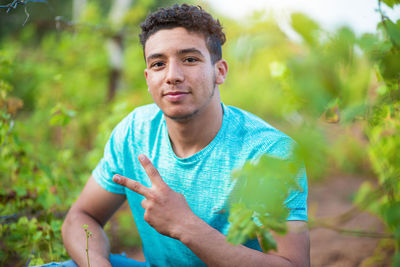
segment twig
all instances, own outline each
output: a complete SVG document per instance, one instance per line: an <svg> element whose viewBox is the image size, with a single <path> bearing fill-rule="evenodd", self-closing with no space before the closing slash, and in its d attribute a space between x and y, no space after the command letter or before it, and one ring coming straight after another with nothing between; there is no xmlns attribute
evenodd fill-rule
<svg viewBox="0 0 400 267"><path fill-rule="evenodd" d="M351 208L347 211L343 213L338 216L333 217L325 218L322 220L327 221L334 222L334 224L339 225L344 223L350 220L358 215L372 203L374 202L385 194L385 192L384 188L385 184L383 184L370 193L369 197L365 199L360 203L359 202L357 206Z"/></svg>
<svg viewBox="0 0 400 267"><path fill-rule="evenodd" d="M327 228L335 231L340 233L353 235L362 237L379 238L390 238L390 239L394 238L394 234L387 233L383 233L367 231L350 229L341 228L331 224L325 222L321 220L320 221L316 221L310 222L310 229L324 227L322 228Z"/></svg>
<svg viewBox="0 0 400 267"><path fill-rule="evenodd" d="M327 217L316 220L310 220L309 227L310 229L317 228L327 228L336 231L340 233L353 235L362 237L381 238L394 238L394 234L386 233L380 233L376 232L359 230L349 229L338 227L338 225L342 224L350 220L358 215L372 203L384 195L386 191L385 188L386 183L391 182L386 180L383 184L370 193L369 198L364 199L357 207L353 207L339 216L331 217Z"/></svg>
<svg viewBox="0 0 400 267"><path fill-rule="evenodd" d="M12 2L7 5L0 5L0 8L7 8L7 12L8 14L11 9L16 9L18 5L25 5L29 3L44 3L48 4L49 3L45 0L29 0L25 1L21 0L13 0L13 2ZM30 16L30 15L27 10L27 6L24 6L24 11L26 15L26 18L22 26L24 26L28 20Z"/></svg>
<svg viewBox="0 0 400 267"><path fill-rule="evenodd" d="M45 0L29 0L25 1L21 0L13 0L13 2L12 2L7 5L0 5L0 8L7 8L7 11L6 11L8 14L11 9L16 9L18 5L24 5L30 3L49 3Z"/></svg>
<svg viewBox="0 0 400 267"><path fill-rule="evenodd" d="M14 120L12 120L11 119L9 128L8 130L1 145L0 146L0 154L1 152L1 151L3 147L6 142L6 140L8 136L11 132L14 126Z"/></svg>
<svg viewBox="0 0 400 267"><path fill-rule="evenodd" d="M27 8L25 5L24 9L25 15L26 13L26 18L23 24L21 25L24 26L28 20L30 16L28 12L27 13Z"/></svg>

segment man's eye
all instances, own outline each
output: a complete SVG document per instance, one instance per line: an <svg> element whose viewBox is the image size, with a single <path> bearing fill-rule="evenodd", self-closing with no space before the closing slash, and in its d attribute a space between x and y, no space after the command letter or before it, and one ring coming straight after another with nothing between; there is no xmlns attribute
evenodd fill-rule
<svg viewBox="0 0 400 267"><path fill-rule="evenodd" d="M151 68L159 68L165 65L164 64L163 62L162 62L156 62L152 64L151 63Z"/></svg>
<svg viewBox="0 0 400 267"><path fill-rule="evenodd" d="M189 57L184 59L186 60L184 61L191 63L193 63L199 61L195 58Z"/></svg>

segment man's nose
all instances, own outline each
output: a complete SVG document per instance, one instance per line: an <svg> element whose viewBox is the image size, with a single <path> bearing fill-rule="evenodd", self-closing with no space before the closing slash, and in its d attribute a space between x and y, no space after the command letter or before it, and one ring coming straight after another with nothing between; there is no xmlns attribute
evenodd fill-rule
<svg viewBox="0 0 400 267"><path fill-rule="evenodd" d="M180 66L179 62L174 61L176 60L171 60L168 65L167 70L166 82L169 84L177 84L183 82L184 78L184 74L183 71L182 66Z"/></svg>

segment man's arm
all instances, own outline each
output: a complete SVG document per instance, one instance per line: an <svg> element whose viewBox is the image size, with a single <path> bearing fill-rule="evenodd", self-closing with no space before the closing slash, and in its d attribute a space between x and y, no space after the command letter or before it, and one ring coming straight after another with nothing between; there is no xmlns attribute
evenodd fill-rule
<svg viewBox="0 0 400 267"><path fill-rule="evenodd" d="M125 199L124 195L115 194L107 191L97 184L92 175L91 176L79 197L70 209L62 226L62 233L64 245L71 258L76 262L78 266L87 266L86 249L86 236L82 225L86 224L92 235L89 240L89 256L91 265L96 266L111 266L109 259L109 243L106 235L103 230L103 226L117 209L121 206Z"/></svg>
<svg viewBox="0 0 400 267"><path fill-rule="evenodd" d="M287 221L288 233L283 236L272 233L277 243L277 251L269 251L270 254L275 254L288 259L292 261L294 266L310 266L310 244L309 233L308 229L307 222L303 221Z"/></svg>
<svg viewBox="0 0 400 267"><path fill-rule="evenodd" d="M145 156L141 155L139 159L152 183L152 187L150 188L144 186L138 182L118 175L114 176L114 181L144 196L142 206L145 210L144 219L156 230L162 234L179 240L190 249L202 260L209 266L309 266L309 241L308 232L305 221L289 222L289 233L284 236L275 236L278 248L277 252L268 254L239 245L235 246L227 242L225 236L202 220L192 212L183 195L172 190L162 179L157 170Z"/></svg>
<svg viewBox="0 0 400 267"><path fill-rule="evenodd" d="M277 266L281 267L288 266L309 266L309 237L305 222L297 221L288 222L289 230L285 236L274 235L277 245L278 251L274 252L264 253L246 247L242 245L235 246L227 242L225 236L213 228L199 218L197 223L194 219L193 224L187 225L182 232L181 241L209 266Z"/></svg>

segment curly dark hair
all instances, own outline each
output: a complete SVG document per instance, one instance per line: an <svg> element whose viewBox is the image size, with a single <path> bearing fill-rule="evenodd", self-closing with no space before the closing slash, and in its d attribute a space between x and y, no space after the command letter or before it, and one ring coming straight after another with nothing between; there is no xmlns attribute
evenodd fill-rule
<svg viewBox="0 0 400 267"><path fill-rule="evenodd" d="M147 39L153 34L162 29L171 29L177 27L184 27L187 31L199 33L204 35L206 41L206 45L209 51L211 58L213 64L222 58L222 53L221 46L225 43L226 38L219 20L215 20L210 14L205 11L199 6L194 6L186 4L179 5L177 4L166 8L161 8L147 16L146 20L140 25L142 31L139 35L140 39L144 51Z"/></svg>

